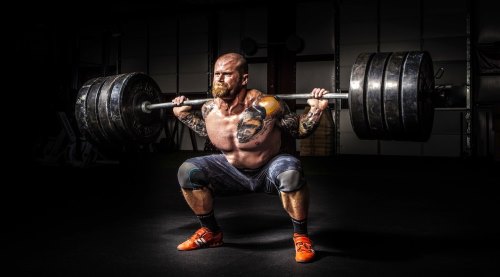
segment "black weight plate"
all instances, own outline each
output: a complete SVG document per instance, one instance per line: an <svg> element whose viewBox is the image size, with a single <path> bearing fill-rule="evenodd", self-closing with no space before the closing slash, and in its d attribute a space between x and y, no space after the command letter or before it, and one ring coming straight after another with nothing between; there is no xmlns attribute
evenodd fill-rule
<svg viewBox="0 0 500 277"><path fill-rule="evenodd" d="M430 56L427 52L417 51L413 51L408 53L403 66L401 94L401 106L402 120L406 139L422 141L427 139L432 128L432 121L434 111L431 99L431 95L434 88L434 79L432 63Z"/></svg>
<svg viewBox="0 0 500 277"><path fill-rule="evenodd" d="M372 138L370 135L370 131L367 119L366 110L366 97L367 71L372 58L375 55L372 53L361 53L357 58L352 67L350 78L349 94L348 97L350 117L353 130L359 139L368 139Z"/></svg>
<svg viewBox="0 0 500 277"><path fill-rule="evenodd" d="M366 113L371 136L372 138L381 139L387 138L386 137L384 117L383 101L384 79L385 67L390 53L377 53L372 59L369 67L366 90Z"/></svg>
<svg viewBox="0 0 500 277"><path fill-rule="evenodd" d="M98 102L98 109L99 123L103 134L109 142L118 142L124 140L120 132L116 127L109 113L110 109L110 98L112 89L117 79L125 74L108 76L100 90Z"/></svg>
<svg viewBox="0 0 500 277"><path fill-rule="evenodd" d="M87 104L87 100L90 89L91 86L96 82L97 78L94 78L87 81L80 89L77 95L75 107L75 116L76 122L81 134L87 139L91 139L88 129L89 129L88 122Z"/></svg>
<svg viewBox="0 0 500 277"><path fill-rule="evenodd" d="M98 103L98 97L102 86L106 80L106 77L101 77L96 79L96 81L90 86L88 94L86 104L86 114L88 129L87 129L92 141L98 144L104 144L108 143L105 137L102 133L101 128L99 123L97 107Z"/></svg>
<svg viewBox="0 0 500 277"><path fill-rule="evenodd" d="M401 99L400 95L401 87L401 78L403 62L408 52L393 52L387 63L384 80L384 86L383 99L385 122L386 130L388 138L395 139L401 138L404 134L404 130L401 117Z"/></svg>
<svg viewBox="0 0 500 277"><path fill-rule="evenodd" d="M146 100L152 103L159 103L161 100L159 87L152 78L142 73L131 73L120 77L116 81L112 89L111 93L109 113L112 121L118 129L127 136L127 141L139 143L149 143L155 140L159 135L163 127L163 110L159 109L153 110L149 113L142 111L141 106Z"/></svg>

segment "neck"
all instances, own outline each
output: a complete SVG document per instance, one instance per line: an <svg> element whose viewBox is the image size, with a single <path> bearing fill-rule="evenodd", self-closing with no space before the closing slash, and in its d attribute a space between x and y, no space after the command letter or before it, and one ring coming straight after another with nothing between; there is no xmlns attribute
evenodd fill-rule
<svg viewBox="0 0 500 277"><path fill-rule="evenodd" d="M236 96L235 98L231 99L216 98L216 102L219 106L219 110L229 115L234 114L239 114L244 108L244 101L246 94L247 90L243 88L240 91Z"/></svg>

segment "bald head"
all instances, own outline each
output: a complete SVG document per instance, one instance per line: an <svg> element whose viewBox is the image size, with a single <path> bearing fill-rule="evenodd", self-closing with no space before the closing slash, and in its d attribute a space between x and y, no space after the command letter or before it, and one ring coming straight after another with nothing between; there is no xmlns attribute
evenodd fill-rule
<svg viewBox="0 0 500 277"><path fill-rule="evenodd" d="M216 64L221 63L225 64L228 63L233 63L236 65L236 69L238 70L240 74L244 74L248 73L248 64L245 58L241 55L237 53L228 53L222 55L217 59Z"/></svg>
<svg viewBox="0 0 500 277"><path fill-rule="evenodd" d="M248 80L248 65L246 60L242 55L235 53L228 53L219 57L215 63L214 68L212 95L215 97L223 98L227 100L235 99L236 96L241 92L245 93Z"/></svg>

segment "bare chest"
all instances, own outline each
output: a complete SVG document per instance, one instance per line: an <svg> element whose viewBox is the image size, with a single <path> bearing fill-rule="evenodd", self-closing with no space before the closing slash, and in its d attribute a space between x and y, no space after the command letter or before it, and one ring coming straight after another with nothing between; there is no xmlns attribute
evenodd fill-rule
<svg viewBox="0 0 500 277"><path fill-rule="evenodd" d="M273 118L266 118L266 116L253 107L248 107L241 114L228 116L224 115L219 111L215 110L208 115L205 120L206 122L207 133L212 143L218 148L223 151L244 150L250 150L258 148L269 140L273 139L273 135L274 125L276 120Z"/></svg>

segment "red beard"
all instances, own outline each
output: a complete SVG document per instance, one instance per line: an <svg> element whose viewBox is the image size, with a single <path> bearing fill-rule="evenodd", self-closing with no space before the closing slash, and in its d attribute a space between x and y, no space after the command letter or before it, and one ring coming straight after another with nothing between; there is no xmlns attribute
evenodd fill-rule
<svg viewBox="0 0 500 277"><path fill-rule="evenodd" d="M216 83L212 88L212 94L214 98L228 96L230 91L228 85L224 83Z"/></svg>

